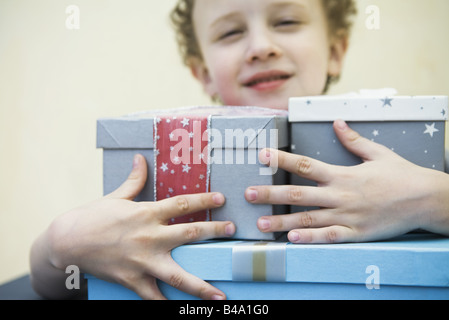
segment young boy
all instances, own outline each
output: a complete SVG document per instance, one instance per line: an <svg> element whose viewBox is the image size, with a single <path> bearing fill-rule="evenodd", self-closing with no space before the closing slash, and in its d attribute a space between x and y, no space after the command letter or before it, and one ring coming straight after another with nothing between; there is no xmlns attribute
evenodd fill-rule
<svg viewBox="0 0 449 320"><path fill-rule="evenodd" d="M252 105L286 109L289 97L322 94L330 83L339 76L346 49L350 23L348 19L354 12L353 0L181 0L172 15L177 24L185 60L210 96L220 100L226 105ZM147 167L142 156L136 155L130 176L116 191L99 200L68 212L59 217L34 243L30 254L32 282L35 290L47 298L67 298L78 292L65 289L65 268L70 265L77 265L82 271L110 281L119 283L133 290L146 299L164 299L156 284L156 278L193 295L206 299L225 299L224 293L181 269L172 259L170 253L173 248L188 242L218 237L233 236L236 227L230 222L209 222L167 225L171 218L209 208L221 207L226 199L218 193L181 196L157 202L132 202L146 183ZM263 231L288 230L291 242L335 242L383 239L418 228L449 235L448 176L412 165L390 151L359 136L341 121L336 121L335 126L336 133L345 146L366 161L363 165L350 168L335 167L310 159L273 150L264 150L260 156L267 163L276 156L280 167L319 182L319 187L307 189L295 186L249 187L245 196L252 203L283 203L324 207L320 211L259 219L259 228Z"/></svg>

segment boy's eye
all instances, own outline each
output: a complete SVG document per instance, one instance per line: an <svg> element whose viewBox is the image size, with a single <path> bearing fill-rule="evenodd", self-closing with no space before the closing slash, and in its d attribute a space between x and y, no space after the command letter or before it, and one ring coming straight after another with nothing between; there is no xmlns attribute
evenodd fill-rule
<svg viewBox="0 0 449 320"><path fill-rule="evenodd" d="M224 33L218 37L218 40L223 40L235 37L242 34L244 30L236 29Z"/></svg>
<svg viewBox="0 0 449 320"><path fill-rule="evenodd" d="M296 27L300 25L301 23L299 20L287 19L283 20L281 20L274 23L274 27L277 28L286 28L284 29Z"/></svg>

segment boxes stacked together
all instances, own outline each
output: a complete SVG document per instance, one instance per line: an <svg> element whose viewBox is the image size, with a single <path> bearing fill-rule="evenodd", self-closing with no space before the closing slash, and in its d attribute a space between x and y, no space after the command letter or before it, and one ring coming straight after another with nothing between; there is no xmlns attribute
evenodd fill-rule
<svg viewBox="0 0 449 320"><path fill-rule="evenodd" d="M260 108L233 108L213 108L179 109L160 113L154 112L137 114L119 118L99 119L97 130L97 146L103 149L103 176L104 194L108 194L116 189L125 181L131 170L133 156L137 153L144 155L147 161L149 174L145 188L135 201L154 201L155 197L155 185L155 170L165 163L159 163L155 169L155 144L160 139L154 139L153 130L163 117L169 117L164 121L187 119L193 115L209 118L211 132L210 142L209 191L223 193L226 198L226 204L221 208L214 210L210 215L211 219L217 221L234 221L237 227L235 239L274 240L277 235L270 233L261 233L255 224L259 217L269 215L289 212L282 206L263 205L255 206L248 203L243 196L246 188L257 185L287 184L287 175L280 170L275 173L258 161L258 151L266 147L286 148L288 144L288 136L287 115ZM187 174L179 168L174 173L177 177ZM164 174L170 174L171 161L167 161L167 170ZM158 137L173 134L169 132L157 132ZM171 153L170 149L163 150L159 148L157 153ZM163 195L171 196L171 190L166 189ZM192 158L190 166L196 162ZM206 172L202 178L206 181ZM174 144L179 140L174 137ZM178 157L183 157L180 151ZM186 128L181 124L180 129Z"/></svg>
<svg viewBox="0 0 449 320"><path fill-rule="evenodd" d="M179 247L172 251L173 257L183 268L223 290L230 299L385 299L393 298L416 299L449 299L449 287L448 282L449 240L433 235L409 235L386 242L363 244L317 245L297 245L275 242L251 242L247 240L274 240L276 235L260 233L255 224L259 216L288 212L285 207L279 208L269 205L250 205L243 197L246 187L257 185L290 184L308 185L312 183L293 175L289 177L279 169L276 175L262 173L265 166L257 161L258 151L265 147L274 147L267 139L270 130L276 131L275 140L278 148L291 147L291 152L311 157L332 164L349 166L358 164L362 161L345 150L336 137L331 124L337 119L342 119L363 136L386 146L415 164L437 170L444 170L445 123L448 115L448 97L341 96L293 98L290 102L289 125L285 115L271 114L267 111L238 108L215 111L200 109L200 114L209 113L209 129L216 129L215 137L209 139L209 156L213 160L208 168L209 190L222 192L226 198L226 205L209 216L213 220L231 220L238 226L234 241L216 241ZM148 182L155 181L154 147L157 142L153 133L159 115L144 114L114 119L102 119L98 121L98 147L104 148L104 194L114 191L130 173L133 154L140 153L146 157L149 168ZM134 299L138 296L122 287L89 276L89 299ZM160 282L161 291L170 299L188 299L193 298ZM136 201L154 201L157 187L155 183L148 183ZM292 207L291 212L305 209ZM235 142L243 136L242 142ZM228 141L222 137L231 137Z"/></svg>

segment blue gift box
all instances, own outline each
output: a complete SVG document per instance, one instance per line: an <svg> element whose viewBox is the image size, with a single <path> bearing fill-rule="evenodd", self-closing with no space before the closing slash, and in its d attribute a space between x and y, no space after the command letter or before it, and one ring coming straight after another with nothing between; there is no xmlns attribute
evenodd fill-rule
<svg viewBox="0 0 449 320"><path fill-rule="evenodd" d="M380 299L449 299L449 239L429 234L410 234L388 241L354 244L310 245L297 245L289 243L232 241L224 242L207 242L182 246L173 250L172 256L185 270L209 282L226 293L228 299L237 300L357 299L369 300ZM88 294L90 300L131 299L140 299L135 293L117 284L110 283L88 275ZM162 292L168 299L180 300L197 299L189 295L160 282L159 286Z"/></svg>

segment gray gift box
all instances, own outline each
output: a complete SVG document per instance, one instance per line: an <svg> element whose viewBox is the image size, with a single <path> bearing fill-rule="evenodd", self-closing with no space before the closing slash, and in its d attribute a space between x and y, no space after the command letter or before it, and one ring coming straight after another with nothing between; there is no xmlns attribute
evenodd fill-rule
<svg viewBox="0 0 449 320"><path fill-rule="evenodd" d="M103 193L108 194L120 186L127 178L132 168L133 156L138 153L146 158L148 166L148 176L146 185L135 201L155 201L154 172L154 146L153 127L158 115L177 114L208 114L212 137L209 143L210 157L209 165L210 179L210 192L222 192L226 198L226 204L221 208L212 210L210 217L214 221L233 221L237 228L234 239L273 240L279 235L272 233L261 233L257 227L257 219L262 216L285 213L289 210L285 206L255 205L248 203L243 196L247 187L261 185L286 184L288 176L284 171L266 167L258 161L258 152L265 147L284 148L288 147L288 121L286 113L280 113L260 108L243 107L205 108L182 108L174 110L144 112L117 118L105 118L97 120L97 147L103 149Z"/></svg>
<svg viewBox="0 0 449 320"><path fill-rule="evenodd" d="M334 132L333 122L338 119L342 119L348 122L349 126L366 138L386 146L404 158L418 165L437 170L444 171L445 151L445 122L448 118L448 96L381 96L374 94L351 94L353 95L292 98L289 103L289 122L291 122L291 152L336 165L351 166L359 164L363 161L345 149L339 141ZM290 178L292 183L296 185L313 185L317 184L292 174ZM292 207L292 212L308 210L313 208Z"/></svg>

